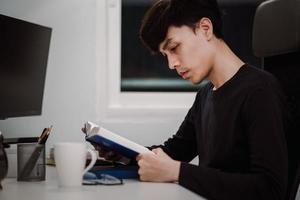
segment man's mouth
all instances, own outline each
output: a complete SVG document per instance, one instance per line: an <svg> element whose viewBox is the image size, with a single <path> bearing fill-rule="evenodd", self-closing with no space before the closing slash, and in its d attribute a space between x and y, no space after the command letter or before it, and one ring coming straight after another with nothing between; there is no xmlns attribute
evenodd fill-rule
<svg viewBox="0 0 300 200"><path fill-rule="evenodd" d="M189 71L186 71L178 73L184 78L186 78L186 76L188 72Z"/></svg>

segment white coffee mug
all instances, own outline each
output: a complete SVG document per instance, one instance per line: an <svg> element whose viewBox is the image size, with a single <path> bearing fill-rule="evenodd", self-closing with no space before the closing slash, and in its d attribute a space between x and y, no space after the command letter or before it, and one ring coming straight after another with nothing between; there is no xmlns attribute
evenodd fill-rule
<svg viewBox="0 0 300 200"><path fill-rule="evenodd" d="M97 155L95 151L89 149L85 143L64 142L54 144L54 155L58 176L58 180L59 186L66 187L82 186L82 180L83 174L93 167L97 159ZM85 168L87 152L91 155L91 161L87 167Z"/></svg>

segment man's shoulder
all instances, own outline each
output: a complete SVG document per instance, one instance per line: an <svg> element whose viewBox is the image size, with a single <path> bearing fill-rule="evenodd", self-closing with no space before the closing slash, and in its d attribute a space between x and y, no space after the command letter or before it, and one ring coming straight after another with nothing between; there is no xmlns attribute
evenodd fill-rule
<svg viewBox="0 0 300 200"><path fill-rule="evenodd" d="M282 87L276 77L270 73L264 70L260 69L250 66L248 70L249 70L249 79L244 89L248 92L245 93L246 99L250 99L257 98L261 100L261 106L264 101L264 103L268 103L271 101L276 101L280 102L285 103L285 99Z"/></svg>
<svg viewBox="0 0 300 200"><path fill-rule="evenodd" d="M276 78L270 73L262 69L247 64L245 67L245 71L244 76L242 82L245 83L245 86L253 89L260 88L271 89L275 87L278 87L278 82Z"/></svg>

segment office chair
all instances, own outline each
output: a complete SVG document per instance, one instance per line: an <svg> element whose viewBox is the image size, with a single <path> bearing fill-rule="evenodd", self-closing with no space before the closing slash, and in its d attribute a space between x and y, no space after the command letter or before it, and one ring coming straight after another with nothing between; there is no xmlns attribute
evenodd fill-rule
<svg viewBox="0 0 300 200"><path fill-rule="evenodd" d="M254 55L262 59L262 64L264 69L276 76L279 81L286 96L289 113L287 124L286 136L288 151L288 162L289 166L288 179L288 186L285 198L285 200L295 200L300 180L300 94L300 13L300 0L269 0L261 3L257 8L254 19L253 26L252 43Z"/></svg>

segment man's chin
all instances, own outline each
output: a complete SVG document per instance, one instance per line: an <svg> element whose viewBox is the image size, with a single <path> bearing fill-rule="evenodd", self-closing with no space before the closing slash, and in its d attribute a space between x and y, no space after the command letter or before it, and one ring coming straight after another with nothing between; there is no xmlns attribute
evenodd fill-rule
<svg viewBox="0 0 300 200"><path fill-rule="evenodd" d="M201 83L202 81L203 80L198 80L188 79L193 85L197 85Z"/></svg>
<svg viewBox="0 0 300 200"><path fill-rule="evenodd" d="M194 77L192 76L187 79L187 80L193 84L193 85L197 85L206 80L208 80L207 77L201 77L203 76L199 77Z"/></svg>

